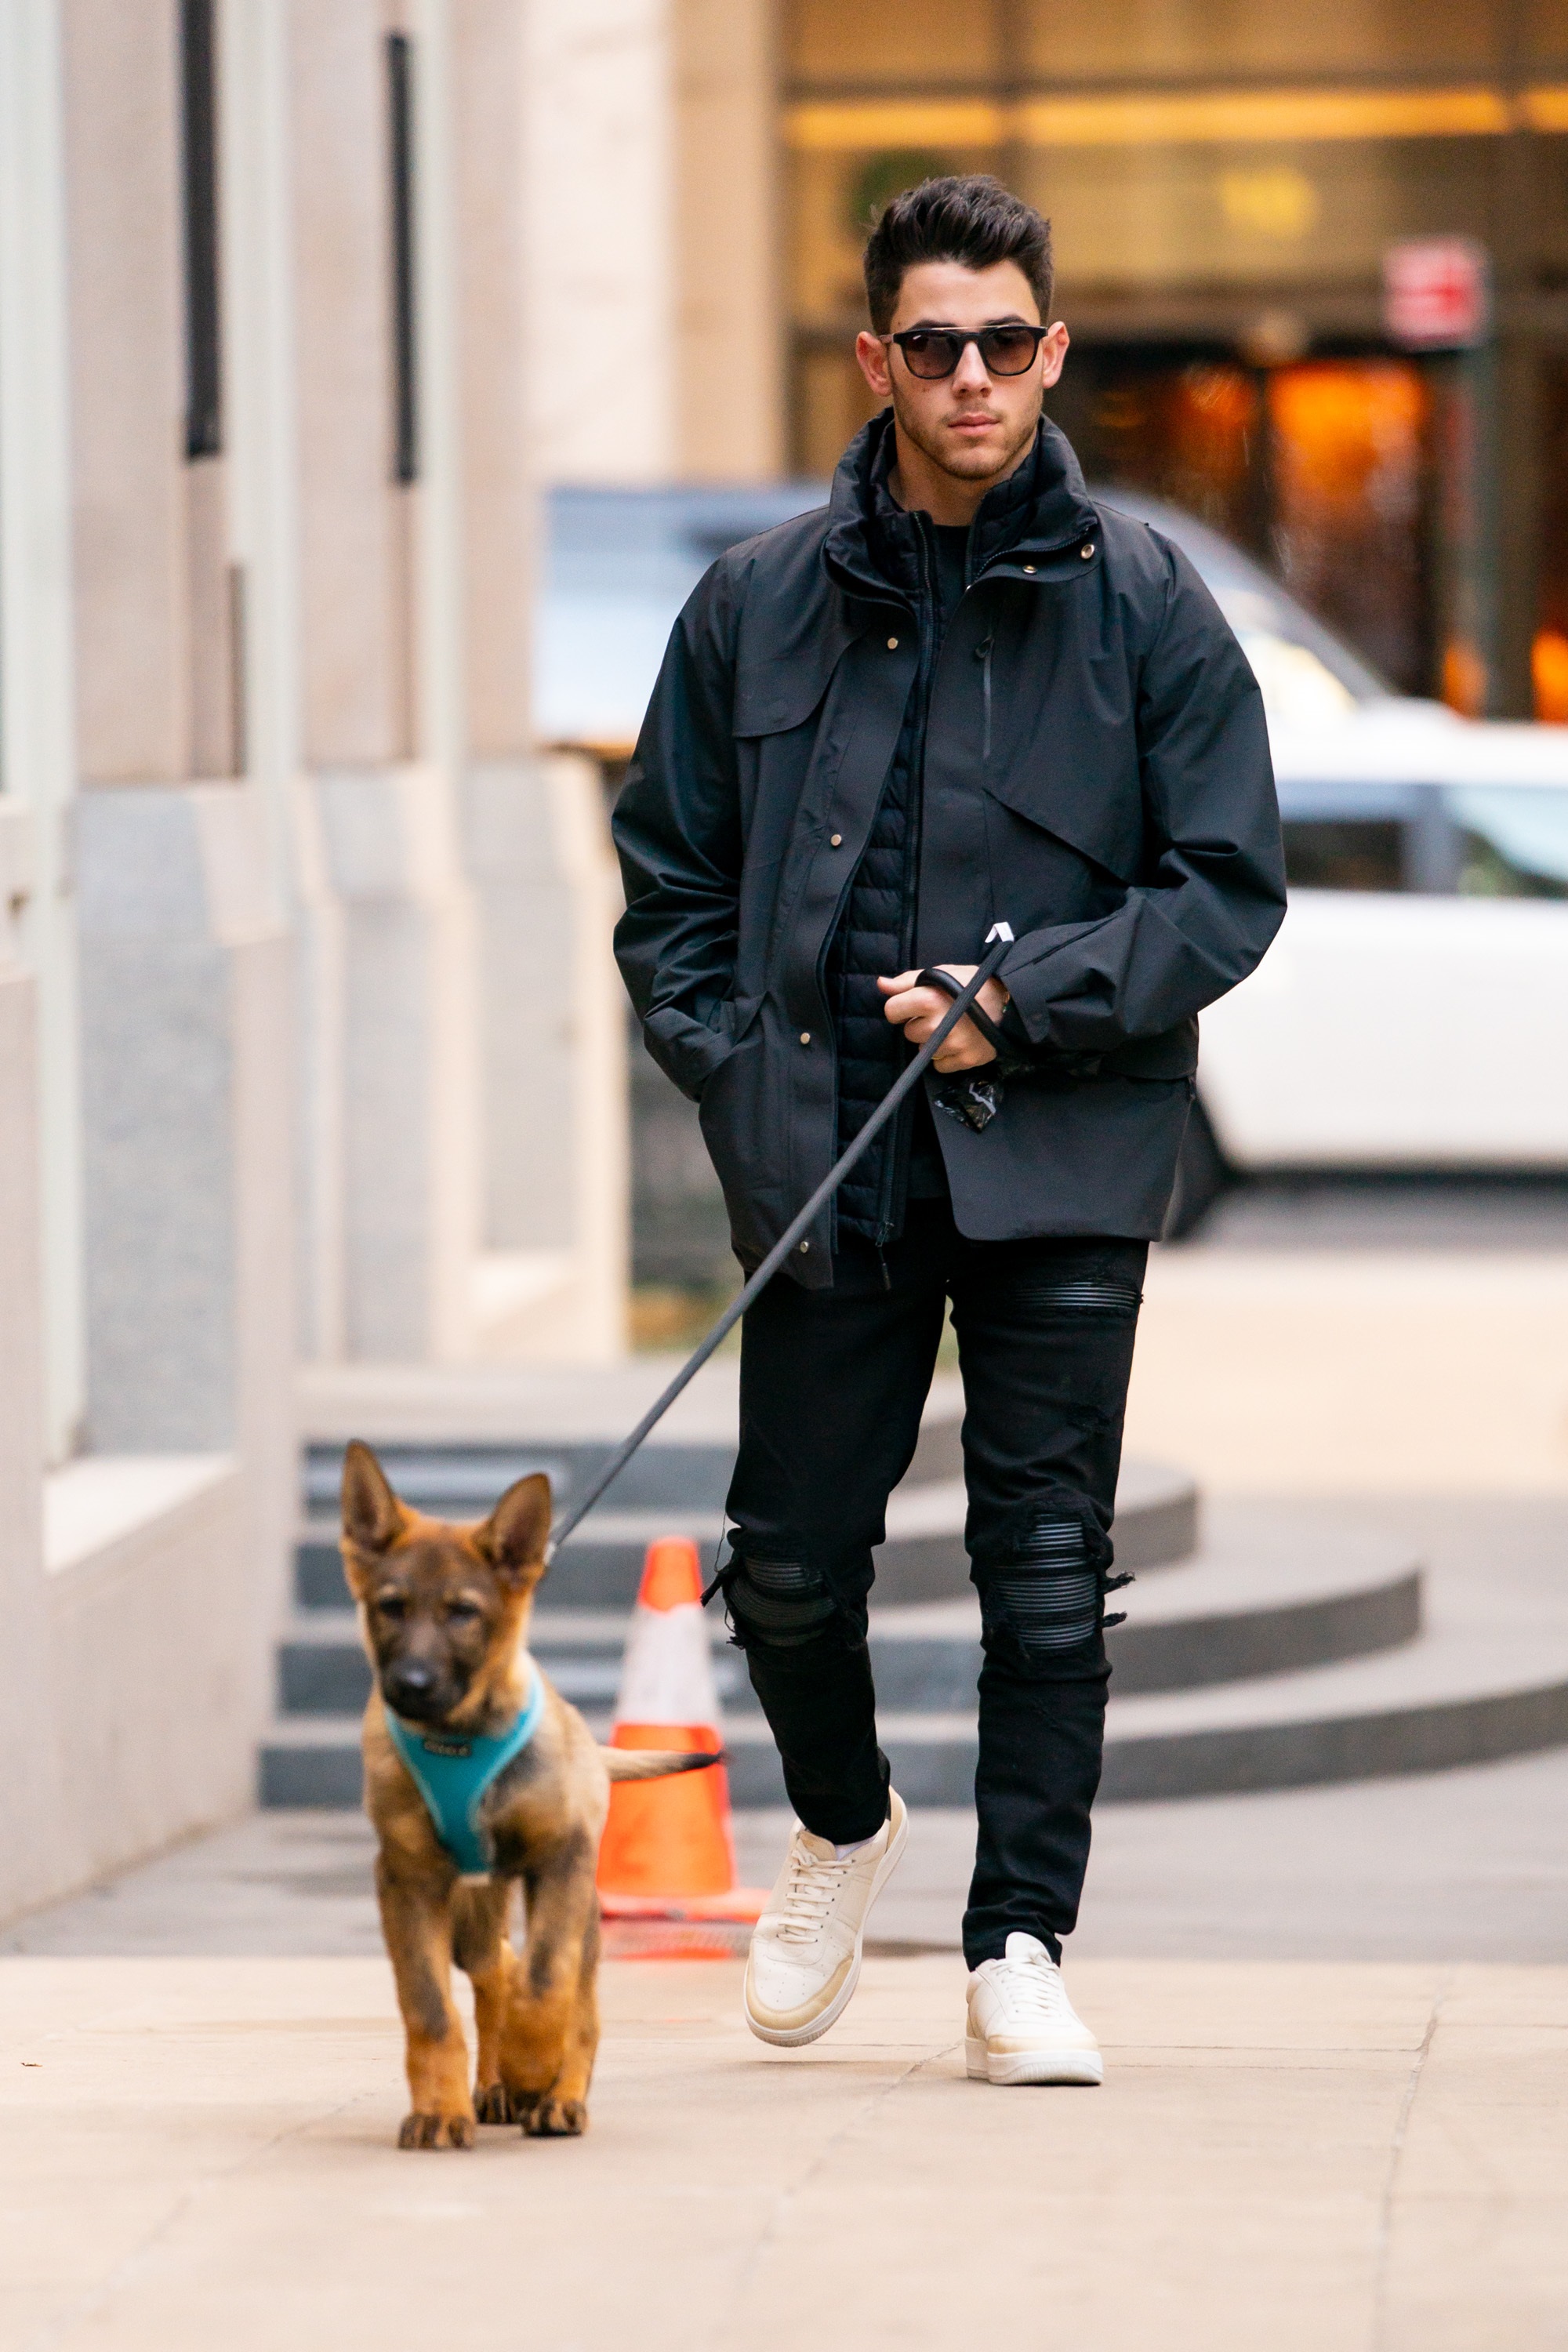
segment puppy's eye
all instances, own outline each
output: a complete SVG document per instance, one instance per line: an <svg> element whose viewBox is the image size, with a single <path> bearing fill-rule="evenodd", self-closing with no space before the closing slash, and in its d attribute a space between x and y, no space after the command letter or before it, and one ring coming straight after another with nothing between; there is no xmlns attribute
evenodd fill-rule
<svg viewBox="0 0 1568 2352"><path fill-rule="evenodd" d="M407 1605L403 1597L394 1594L378 1595L374 1605L378 1614L386 1621L393 1622L401 1622L406 1614Z"/></svg>
<svg viewBox="0 0 1568 2352"><path fill-rule="evenodd" d="M471 1601L458 1600L448 1604L446 1613L448 1622L457 1624L466 1624L474 1622L483 1614L479 1605Z"/></svg>

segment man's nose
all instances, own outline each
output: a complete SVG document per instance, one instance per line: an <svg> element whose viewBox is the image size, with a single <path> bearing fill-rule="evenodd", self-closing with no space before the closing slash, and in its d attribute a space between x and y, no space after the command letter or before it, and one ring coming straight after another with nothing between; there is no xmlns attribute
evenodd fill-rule
<svg viewBox="0 0 1568 2352"><path fill-rule="evenodd" d="M965 343L953 380L955 388L966 391L984 391L990 389L990 378L976 342Z"/></svg>

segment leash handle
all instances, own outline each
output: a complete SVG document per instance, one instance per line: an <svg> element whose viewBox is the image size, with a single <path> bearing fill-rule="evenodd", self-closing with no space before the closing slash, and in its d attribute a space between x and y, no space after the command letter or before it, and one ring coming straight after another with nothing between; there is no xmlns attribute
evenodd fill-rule
<svg viewBox="0 0 1568 2352"><path fill-rule="evenodd" d="M938 1025L844 1152L669 1384L615 1452L553 1530L545 1553L546 1566L595 1506L670 1406L737 1323L809 1229L821 1210L907 1097L954 1027L964 1017L987 980L994 976L1016 940L1011 926L999 920L986 936L988 952L969 981L962 985ZM957 986L945 975L942 985Z"/></svg>
<svg viewBox="0 0 1568 2352"><path fill-rule="evenodd" d="M1002 1031L977 1002L971 1001L967 1009L967 1016L998 1057L1005 1057L1013 1050ZM928 967L919 973L919 984L932 986L953 999L960 993L960 984L950 973L939 967Z"/></svg>

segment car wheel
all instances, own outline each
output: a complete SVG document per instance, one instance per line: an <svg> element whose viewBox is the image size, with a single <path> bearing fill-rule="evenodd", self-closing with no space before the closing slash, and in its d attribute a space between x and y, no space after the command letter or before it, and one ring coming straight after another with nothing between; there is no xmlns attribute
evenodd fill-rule
<svg viewBox="0 0 1568 2352"><path fill-rule="evenodd" d="M1178 1158L1175 1183L1162 1237L1168 1242L1187 1238L1195 1232L1217 1201L1235 1181L1232 1171L1219 1146L1200 1097L1194 1099Z"/></svg>

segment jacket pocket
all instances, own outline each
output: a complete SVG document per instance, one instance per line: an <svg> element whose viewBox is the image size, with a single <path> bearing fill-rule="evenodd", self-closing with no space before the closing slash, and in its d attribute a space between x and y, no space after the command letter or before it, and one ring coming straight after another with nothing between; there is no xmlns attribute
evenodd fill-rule
<svg viewBox="0 0 1568 2352"><path fill-rule="evenodd" d="M732 1049L742 1042L756 1025L764 1000L764 994L760 991L754 993L734 997L722 1007L721 1018L721 1034L725 1036Z"/></svg>
<svg viewBox="0 0 1568 2352"><path fill-rule="evenodd" d="M778 1132L777 1072L768 1054L766 1032L756 1015L762 1004L759 999L744 1031L705 1084L699 1104L699 1125L723 1192L733 1234L743 1244L752 1240L759 1202L782 1192L784 1160L784 1139Z"/></svg>

